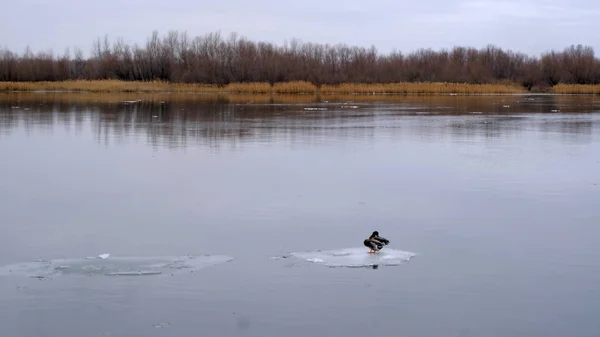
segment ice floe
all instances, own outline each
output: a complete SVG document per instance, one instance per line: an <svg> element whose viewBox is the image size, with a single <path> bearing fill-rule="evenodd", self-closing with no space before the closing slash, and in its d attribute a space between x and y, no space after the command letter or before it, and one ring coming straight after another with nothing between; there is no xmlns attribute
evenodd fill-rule
<svg viewBox="0 0 600 337"><path fill-rule="evenodd" d="M108 254L101 254L96 257L41 260L34 262L12 264L0 267L0 276L15 275L43 278L54 276L76 275L93 276L142 276L166 274L171 275L189 272L193 272L233 260L233 257L223 255L177 256L135 257L121 257Z"/></svg>
<svg viewBox="0 0 600 337"><path fill-rule="evenodd" d="M396 266L407 262L413 257L417 255L412 252L386 248L374 254L369 254L367 247L363 248L348 248L333 250L321 250L301 252L294 252L278 258L295 258L304 260L308 262L320 264L330 267L355 267L390 266Z"/></svg>

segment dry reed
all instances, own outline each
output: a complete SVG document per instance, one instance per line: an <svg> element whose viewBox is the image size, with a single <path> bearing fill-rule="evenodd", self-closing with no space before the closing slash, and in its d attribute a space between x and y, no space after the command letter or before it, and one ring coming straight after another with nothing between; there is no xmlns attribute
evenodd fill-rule
<svg viewBox="0 0 600 337"><path fill-rule="evenodd" d="M405 82L403 83L373 84L348 83L337 85L323 85L320 91L324 94L336 93L337 94L348 94L352 93L365 94L504 94L521 93L526 92L524 88L520 86L509 84L475 84L453 83L411 83Z"/></svg>
<svg viewBox="0 0 600 337"><path fill-rule="evenodd" d="M301 81L277 83L273 85L264 82L256 83L233 83L223 86L203 84L172 83L160 81L150 81L146 82L136 81L104 80L73 80L75 81L51 82L0 82L0 91L64 91L106 93L148 93L171 92L186 93L190 92L199 93L229 93L264 94L409 94L509 94L526 92L523 87L512 84L475 84L453 83L394 83L378 84L348 83L337 85L323 85L319 88L312 83Z"/></svg>
<svg viewBox="0 0 600 337"><path fill-rule="evenodd" d="M161 92L152 93L144 92L137 93L125 92L106 92L100 93L94 92L90 93L86 92L0 92L0 103L10 103L16 105L20 103L42 102L58 102L72 104L124 104L128 102L135 102L141 104L183 103L206 102L226 102L236 104L260 104L283 103L312 103L319 102L318 96L314 94L310 95L284 94L263 94L227 93L204 93L192 94L180 92L171 92L173 93Z"/></svg>
<svg viewBox="0 0 600 337"><path fill-rule="evenodd" d="M552 92L556 94L587 94L600 95L600 85L596 85L574 84L557 84L552 88Z"/></svg>
<svg viewBox="0 0 600 337"><path fill-rule="evenodd" d="M295 81L291 82L287 82L277 83L273 86L273 93L284 94L307 93L313 94L317 92L317 87L313 84L309 82L301 81Z"/></svg>
<svg viewBox="0 0 600 337"><path fill-rule="evenodd" d="M185 91L200 92L206 92L219 90L216 86L212 85L188 84L171 83L159 81L137 82L130 82L115 80L75 80L71 81L41 82L0 82L0 91L79 91L100 93L121 92L181 92Z"/></svg>
<svg viewBox="0 0 600 337"><path fill-rule="evenodd" d="M271 86L269 83L253 82L251 83L232 83L220 88L220 91L228 93L249 93L262 94L266 94L271 92Z"/></svg>

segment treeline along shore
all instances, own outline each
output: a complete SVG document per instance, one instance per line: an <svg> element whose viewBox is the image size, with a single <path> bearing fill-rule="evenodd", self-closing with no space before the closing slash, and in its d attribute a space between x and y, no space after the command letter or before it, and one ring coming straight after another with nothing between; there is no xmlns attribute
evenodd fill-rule
<svg viewBox="0 0 600 337"><path fill-rule="evenodd" d="M492 45L479 49L468 47L455 47L449 50L422 49L405 54L399 51L382 54L374 48L308 43L292 40L280 46L271 43L251 41L236 34L223 37L217 32L191 38L185 33L172 31L163 36L154 31L144 45L128 44L122 38L111 43L107 37L95 40L90 57L84 57L81 48L58 55L50 51L33 53L28 47L22 54L4 48L0 50L0 91L64 90L70 91L117 92L145 92L170 91L185 92L296 93L452 93L467 94L490 93L546 92L569 94L600 94L600 61L590 46L572 45L560 51L547 51L538 57L503 49Z"/></svg>

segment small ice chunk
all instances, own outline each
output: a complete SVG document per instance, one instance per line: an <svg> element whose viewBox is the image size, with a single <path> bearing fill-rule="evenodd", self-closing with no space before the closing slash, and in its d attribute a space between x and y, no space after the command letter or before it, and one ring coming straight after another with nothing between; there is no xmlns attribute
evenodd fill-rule
<svg viewBox="0 0 600 337"><path fill-rule="evenodd" d="M159 275L163 273L159 271L124 271L122 272L115 272L107 273L104 275L111 276L138 276L155 275Z"/></svg>
<svg viewBox="0 0 600 337"><path fill-rule="evenodd" d="M153 327L158 329L163 328L167 328L171 327L171 323L169 322L162 322L160 323L154 324Z"/></svg>
<svg viewBox="0 0 600 337"><path fill-rule="evenodd" d="M110 255L111 254L101 254L97 256L102 259L107 259Z"/></svg>

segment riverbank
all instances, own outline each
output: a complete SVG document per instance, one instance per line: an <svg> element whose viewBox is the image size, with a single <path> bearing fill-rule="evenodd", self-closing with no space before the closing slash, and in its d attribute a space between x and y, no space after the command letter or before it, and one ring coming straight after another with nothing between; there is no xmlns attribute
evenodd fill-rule
<svg viewBox="0 0 600 337"><path fill-rule="evenodd" d="M377 84L347 83L339 85L324 85L318 86L308 82L301 81L276 83L272 85L268 83L233 83L223 86L203 84L172 83L160 81L142 82L138 81L102 80L78 80L76 81L46 82L0 82L0 92L23 91L67 91L105 93L133 92L156 93L164 92L187 93L229 93L252 94L481 94L522 93L527 91L518 85L506 84L472 84L450 83L397 83Z"/></svg>
<svg viewBox="0 0 600 337"><path fill-rule="evenodd" d="M561 94L577 94L596 95L600 95L600 85L596 85L574 84L556 84L552 89L552 93Z"/></svg>
<svg viewBox="0 0 600 337"><path fill-rule="evenodd" d="M516 84L472 84L435 82L413 83L408 82L367 84L363 83L345 83L338 85L324 85L318 86L312 83L300 81L274 83L234 83L223 85L172 83L161 81L147 81L93 80L75 80L71 81L21 82L0 82L0 92L62 91L71 92L116 93L212 93L235 94L320 94L324 95L333 94L451 94L462 95L485 94L516 94L529 92L523 87ZM559 84L544 92L558 94L600 94L600 85Z"/></svg>

